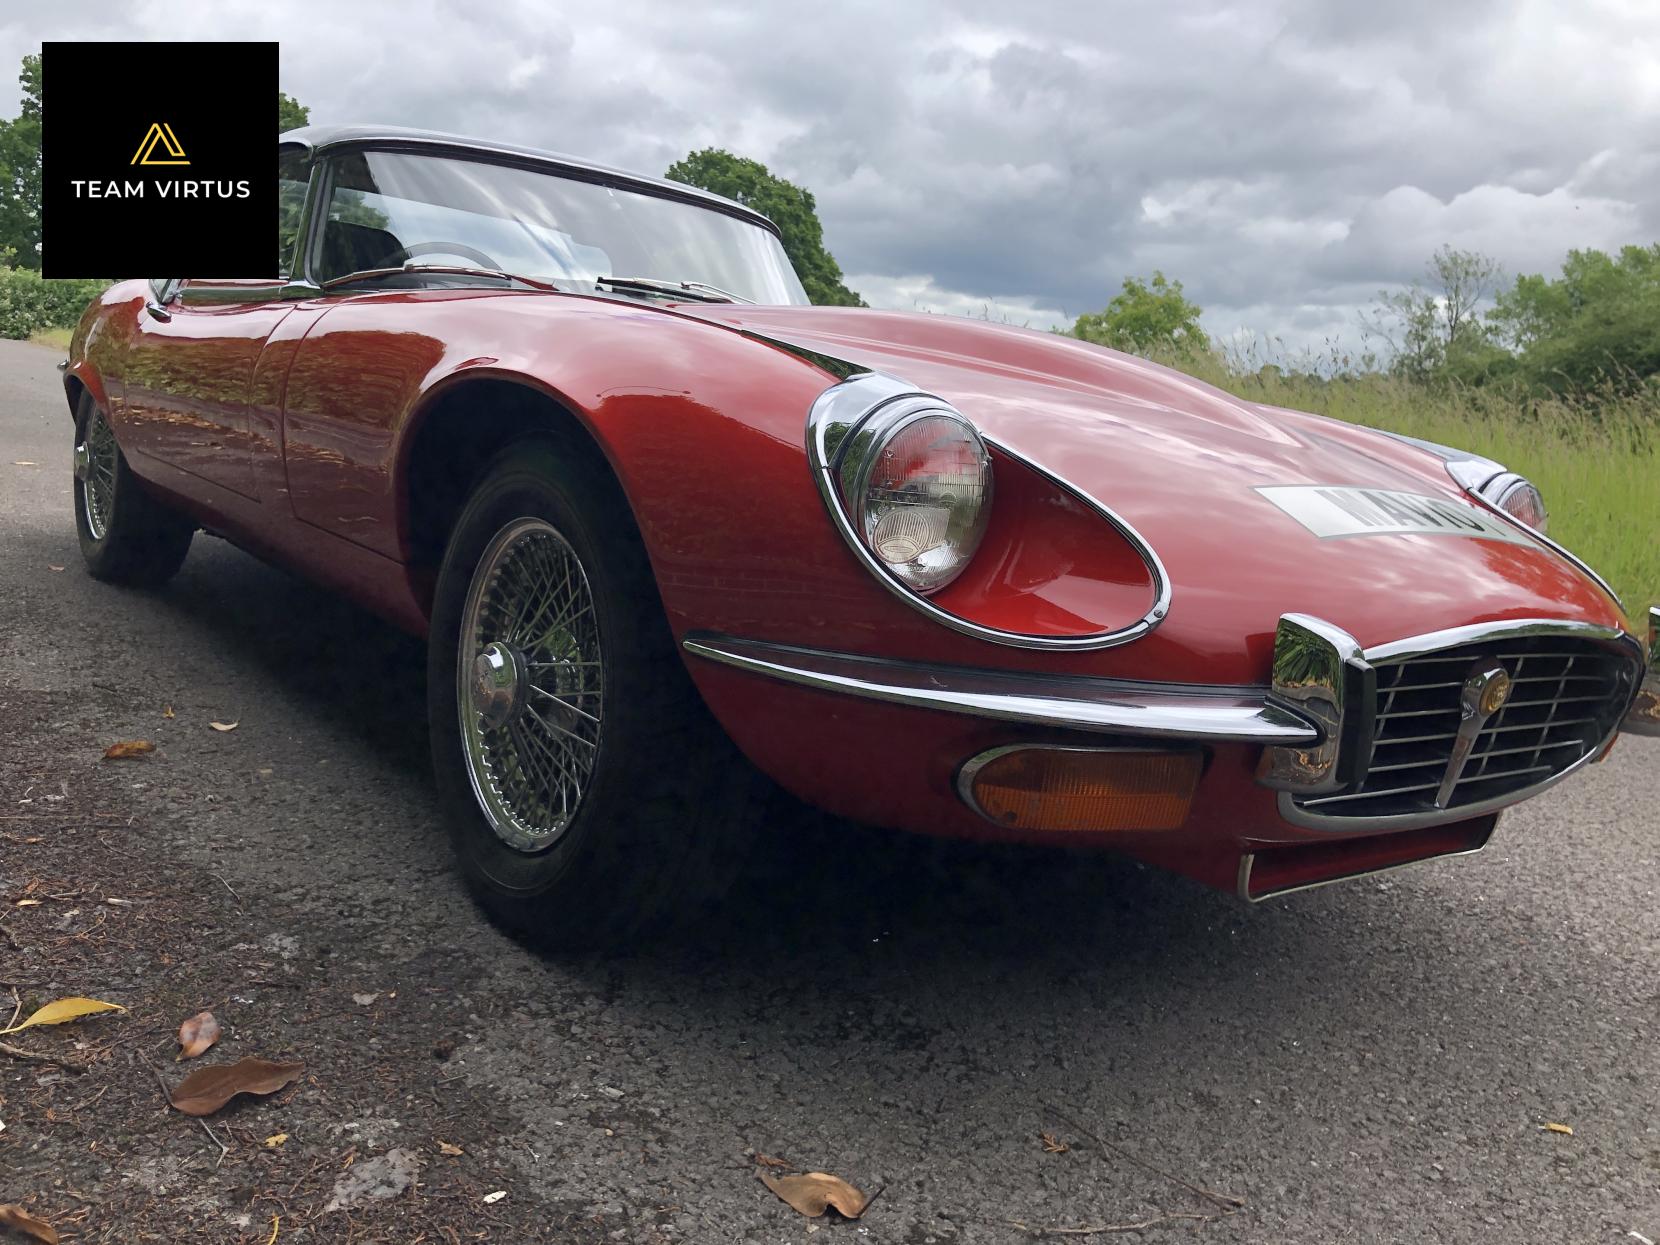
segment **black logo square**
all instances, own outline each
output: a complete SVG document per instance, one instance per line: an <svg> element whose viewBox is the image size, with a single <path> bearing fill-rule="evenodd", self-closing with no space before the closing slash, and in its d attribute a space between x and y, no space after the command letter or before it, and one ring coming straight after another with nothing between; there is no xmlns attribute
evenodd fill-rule
<svg viewBox="0 0 1660 1245"><path fill-rule="evenodd" d="M277 218L276 134L279 46L274 42L48 43L42 52L42 274L49 278L275 277Z"/></svg>

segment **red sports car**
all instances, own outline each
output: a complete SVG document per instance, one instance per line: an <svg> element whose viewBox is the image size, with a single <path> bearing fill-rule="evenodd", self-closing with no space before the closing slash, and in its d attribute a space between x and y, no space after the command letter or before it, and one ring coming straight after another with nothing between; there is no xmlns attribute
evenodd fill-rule
<svg viewBox="0 0 1660 1245"><path fill-rule="evenodd" d="M156 584L175 572L200 528L313 578L429 640L429 718L437 786L467 881L498 921L558 945L634 937L691 897L715 893L738 859L758 770L813 806L871 823L947 836L1113 847L1255 899L1390 866L1481 848L1501 811L1605 755L1619 729L1660 733L1660 653L1596 573L1546 536L1544 503L1529 482L1482 458L1292 411L1253 406L1171 370L1064 337L951 317L809 306L773 224L739 202L544 152L395 129L308 128L280 138L282 278L124 281L102 295L76 330L64 382L75 421L76 521L91 574L116 583Z"/></svg>

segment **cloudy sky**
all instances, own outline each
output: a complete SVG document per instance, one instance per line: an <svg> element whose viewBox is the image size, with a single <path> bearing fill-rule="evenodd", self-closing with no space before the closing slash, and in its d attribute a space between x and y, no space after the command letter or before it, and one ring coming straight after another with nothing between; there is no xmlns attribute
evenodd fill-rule
<svg viewBox="0 0 1660 1245"><path fill-rule="evenodd" d="M1248 332L1301 350L1333 337L1358 345L1358 314L1381 288L1414 279L1440 243L1487 252L1512 272L1554 270L1569 247L1660 241L1660 4L1653 0L1162 0L1158 4L1087 0L879 0L875 3L651 0L557 3L526 0L76 0L50 5L29 0L0 17L0 65L13 66L44 39L275 39L282 43L282 84L322 121L374 121L429 127L543 146L657 174L688 150L713 144L755 157L816 193L828 243L854 287L875 305L1001 316L1042 328L1104 305L1127 275L1161 270L1184 281L1214 335ZM207 90L224 65L137 64L133 81L89 90ZM16 113L16 90L9 69L0 81L0 116Z"/></svg>

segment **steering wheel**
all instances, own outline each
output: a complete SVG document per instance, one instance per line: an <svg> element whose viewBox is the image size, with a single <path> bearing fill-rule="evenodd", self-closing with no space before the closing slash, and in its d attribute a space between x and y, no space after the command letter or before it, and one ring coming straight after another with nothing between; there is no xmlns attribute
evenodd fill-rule
<svg viewBox="0 0 1660 1245"><path fill-rule="evenodd" d="M387 253L368 266L372 269L388 268L401 265L408 260L422 255L433 254L459 255L475 261L482 267L499 270L502 266L497 260L478 249L462 243L447 241L418 242Z"/></svg>

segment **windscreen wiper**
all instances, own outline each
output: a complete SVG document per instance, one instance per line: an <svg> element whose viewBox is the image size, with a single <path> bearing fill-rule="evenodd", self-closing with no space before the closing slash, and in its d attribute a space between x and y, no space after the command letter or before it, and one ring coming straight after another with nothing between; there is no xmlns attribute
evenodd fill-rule
<svg viewBox="0 0 1660 1245"><path fill-rule="evenodd" d="M740 303L753 304L752 300L707 283L696 281L677 281L645 277L604 276L594 278L592 283L620 289L635 289L676 295L698 301Z"/></svg>
<svg viewBox="0 0 1660 1245"><path fill-rule="evenodd" d="M549 283L521 275L488 268L464 266L406 264L401 266L361 270L322 282L319 288L328 289L345 284L388 276L430 273L444 275L483 276L522 284L532 288L548 292L566 292Z"/></svg>

